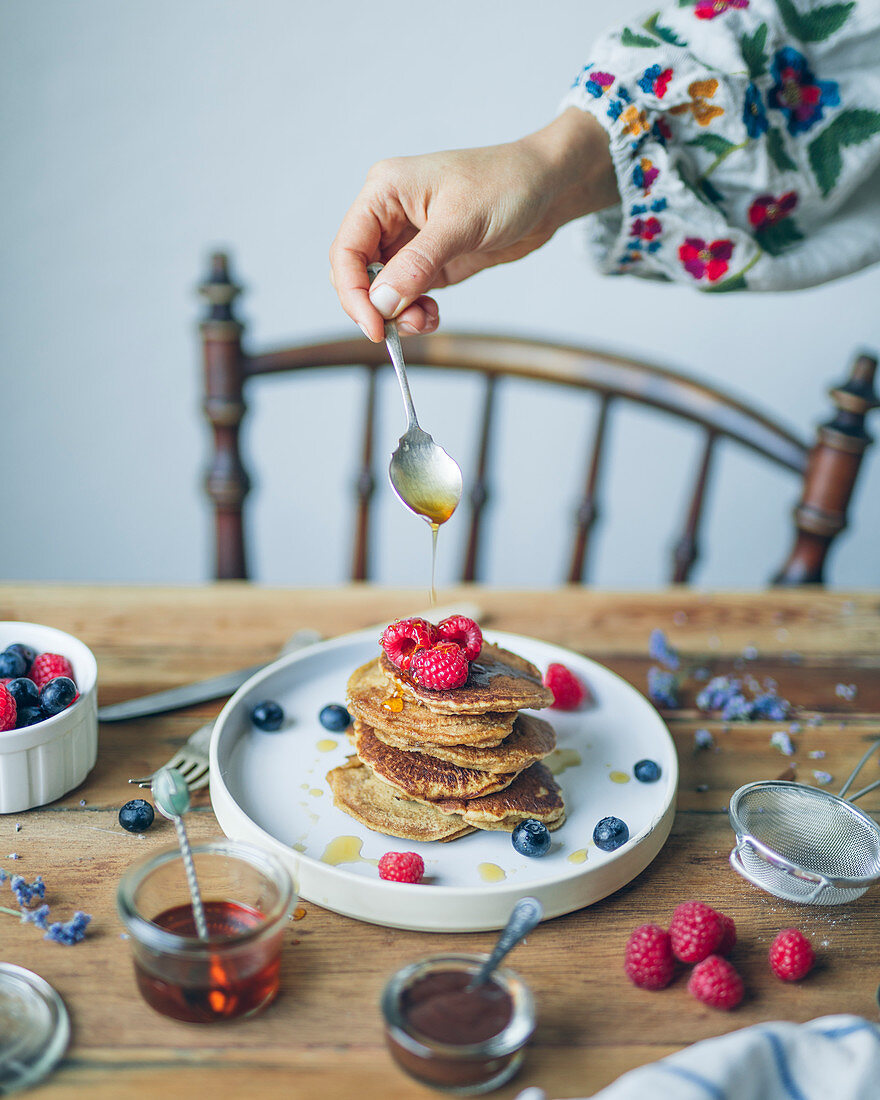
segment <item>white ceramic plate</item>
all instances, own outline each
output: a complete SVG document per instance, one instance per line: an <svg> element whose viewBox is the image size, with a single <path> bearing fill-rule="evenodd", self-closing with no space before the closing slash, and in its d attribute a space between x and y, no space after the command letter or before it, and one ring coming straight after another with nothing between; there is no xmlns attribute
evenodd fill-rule
<svg viewBox="0 0 880 1100"><path fill-rule="evenodd" d="M556 729L559 744L550 763L563 790L568 814L547 855L539 859L518 855L507 832L477 832L450 843L416 843L372 832L335 807L324 776L354 751L346 735L328 733L317 719L323 705L344 702L349 673L379 652L375 630L341 637L284 657L251 678L228 702L215 723L210 749L212 804L221 827L229 837L262 845L283 859L295 877L301 898L364 921L400 928L430 931L476 931L503 928L515 900L528 894L540 898L547 919L595 902L627 884L649 864L665 842L672 824L678 777L677 757L667 727L647 700L616 674L579 654L535 639L487 631L486 639L530 659L543 671L550 662L563 662L590 685L596 704L578 712L542 711ZM387 851L419 851L426 864L425 883L412 885L379 880L376 862ZM612 853L603 852L591 842L596 822L612 814L629 826L630 840ZM269 698L280 703L285 710L285 725L275 734L256 730L249 717L252 706ZM663 773L656 783L639 783L632 774L637 760L654 759Z"/></svg>

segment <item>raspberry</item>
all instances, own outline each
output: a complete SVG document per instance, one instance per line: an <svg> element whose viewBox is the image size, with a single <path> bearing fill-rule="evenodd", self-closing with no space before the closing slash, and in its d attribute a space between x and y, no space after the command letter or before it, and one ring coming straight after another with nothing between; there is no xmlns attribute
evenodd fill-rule
<svg viewBox="0 0 880 1100"><path fill-rule="evenodd" d="M717 953L724 956L728 955L736 944L737 940L736 926L732 918L723 914L719 914L723 929L722 939L717 949Z"/></svg>
<svg viewBox="0 0 880 1100"><path fill-rule="evenodd" d="M455 642L439 642L430 648L417 650L412 660L411 671L413 676L420 685L430 690L448 690L462 686L468 678L469 664L462 649Z"/></svg>
<svg viewBox="0 0 880 1100"><path fill-rule="evenodd" d="M717 955L710 955L694 967L688 982L688 990L700 1001L712 1007L729 1010L737 1006L743 998L744 988L742 979L731 963Z"/></svg>
<svg viewBox="0 0 880 1100"><path fill-rule="evenodd" d="M432 646L438 639L437 628L422 618L410 618L391 623L383 632L380 643L390 661L397 667L405 671L409 669L415 653L420 649Z"/></svg>
<svg viewBox="0 0 880 1100"><path fill-rule="evenodd" d="M381 857L378 864L379 875L381 879L406 883L419 883L424 873L424 862L421 856L413 852L388 852Z"/></svg>
<svg viewBox="0 0 880 1100"><path fill-rule="evenodd" d="M17 705L12 695L8 692L5 687L0 687L0 732L14 729L17 721Z"/></svg>
<svg viewBox="0 0 880 1100"><path fill-rule="evenodd" d="M483 643L482 633L478 624L471 619L461 615L454 615L442 620L438 625L437 630L440 640L456 642L462 649L468 661L474 661L479 654Z"/></svg>
<svg viewBox="0 0 880 1100"><path fill-rule="evenodd" d="M60 676L67 677L75 682L72 665L67 658L57 654L47 652L36 657L31 668L29 676L40 690L48 681Z"/></svg>
<svg viewBox="0 0 880 1100"><path fill-rule="evenodd" d="M804 977L811 969L815 960L815 954L809 939L797 929L789 928L779 932L771 945L769 953L769 963L776 976L785 981L795 981Z"/></svg>
<svg viewBox="0 0 880 1100"><path fill-rule="evenodd" d="M581 706L588 697L588 693L584 684L564 665L560 663L551 663L547 668L543 679L544 685L552 691L555 701L551 704L552 708L563 710L574 710Z"/></svg>
<svg viewBox="0 0 880 1100"><path fill-rule="evenodd" d="M673 978L675 963L669 933L655 924L646 924L638 927L632 932L626 945L624 966L625 972L631 981L641 989L656 990L667 987Z"/></svg>
<svg viewBox="0 0 880 1100"><path fill-rule="evenodd" d="M720 914L704 903L696 901L679 904L674 911L669 931L674 955L684 963L698 963L714 953L718 950L725 936L725 927Z"/></svg>

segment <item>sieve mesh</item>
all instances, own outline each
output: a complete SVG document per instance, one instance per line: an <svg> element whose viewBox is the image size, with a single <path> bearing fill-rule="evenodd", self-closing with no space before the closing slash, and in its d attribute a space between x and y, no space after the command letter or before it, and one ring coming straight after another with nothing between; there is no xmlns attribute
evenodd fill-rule
<svg viewBox="0 0 880 1100"><path fill-rule="evenodd" d="M792 869L823 876L835 882L817 893L815 883L805 882L767 860L763 854L746 844L731 856L734 867L756 884L785 900L835 904L856 899L880 876L880 829L875 822L847 801L821 789L785 782L761 782L741 788L731 800L730 818L738 837L751 837Z"/></svg>

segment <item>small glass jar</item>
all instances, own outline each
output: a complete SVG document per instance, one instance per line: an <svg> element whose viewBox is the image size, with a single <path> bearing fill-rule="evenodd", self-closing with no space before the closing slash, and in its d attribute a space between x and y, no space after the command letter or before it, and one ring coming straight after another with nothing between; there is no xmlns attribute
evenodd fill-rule
<svg viewBox="0 0 880 1100"><path fill-rule="evenodd" d="M191 846L209 934L207 941L198 938L182 859L178 848L162 850L127 870L117 889L117 909L130 935L136 980L140 992L148 1004L162 1014L188 1022L208 1023L253 1015L273 1000L279 988L282 936L296 900L294 884L282 862L253 845L223 839Z"/></svg>
<svg viewBox="0 0 880 1100"><path fill-rule="evenodd" d="M496 1034L474 1043L444 1042L419 1030L408 1017L407 992L430 976L451 971L473 976L487 956L466 954L442 954L431 956L403 968L393 975L384 988L381 999L387 1046L398 1065L422 1084L456 1095L477 1095L492 1091L512 1078L521 1065L525 1047L534 1032L535 1024L534 1002L530 990L514 972L500 967L493 972L492 980L510 999L509 1019Z"/></svg>

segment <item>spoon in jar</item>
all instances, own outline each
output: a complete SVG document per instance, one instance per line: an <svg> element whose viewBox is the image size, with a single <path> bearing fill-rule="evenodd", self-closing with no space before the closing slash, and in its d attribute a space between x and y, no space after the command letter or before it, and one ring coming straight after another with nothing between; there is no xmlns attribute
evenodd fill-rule
<svg viewBox="0 0 880 1100"><path fill-rule="evenodd" d="M457 463L419 426L409 388L397 324L391 319L385 322L385 341L402 393L407 419L407 428L391 458L389 469L389 477L396 495L408 509L424 518L435 528L450 518L459 503L462 493L462 473ZM367 269L372 282L385 265L373 262Z"/></svg>
<svg viewBox="0 0 880 1100"><path fill-rule="evenodd" d="M175 823L183 863L192 903L194 921L199 939L207 940L209 936L200 892L191 851L182 816L190 808L190 791L184 779L177 770L169 767L163 767L154 776L152 782L152 793L156 806L163 815Z"/></svg>
<svg viewBox="0 0 880 1100"><path fill-rule="evenodd" d="M535 897L524 897L517 902L505 927L502 931L492 952L468 984L467 989L471 990L485 983L502 960L524 937L538 925L543 915L542 905Z"/></svg>

